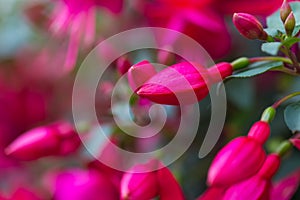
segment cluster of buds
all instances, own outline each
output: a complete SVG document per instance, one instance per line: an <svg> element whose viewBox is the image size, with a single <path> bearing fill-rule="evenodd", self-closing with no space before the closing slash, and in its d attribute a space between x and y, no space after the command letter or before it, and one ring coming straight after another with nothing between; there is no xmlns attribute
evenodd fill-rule
<svg viewBox="0 0 300 200"><path fill-rule="evenodd" d="M234 69L231 63L223 62L209 68L208 69L198 63L182 62L168 67L157 73L152 65L147 61L143 61L133 66L129 69L128 76L129 83L134 91L141 97L143 97L160 104L175 105L196 103L204 98L208 95L210 86L221 81L232 74Z"/></svg>
<svg viewBox="0 0 300 200"><path fill-rule="evenodd" d="M60 121L46 126L37 127L24 133L12 142L5 150L7 155L14 157L21 160L35 160L47 156L61 156L69 154L77 150L81 143L79 136L75 131L73 126L69 123Z"/></svg>
<svg viewBox="0 0 300 200"><path fill-rule="evenodd" d="M251 128L247 136L239 137L233 140L220 150L216 157L214 159L209 169L207 182L210 187L204 194L199 197L199 200L217 199L228 200L234 199L257 200L257 199L266 200L270 199L270 195L272 194L271 179L278 170L280 165L281 158L290 147L291 147L292 143L287 141L283 142L276 153L272 153L266 156L263 146L270 134L270 128L269 123L273 118L275 114L275 110L273 107L269 107L264 112L260 121L256 122Z"/></svg>
<svg viewBox="0 0 300 200"><path fill-rule="evenodd" d="M289 4L286 0L284 0L284 1L281 8L280 9L280 17L284 25L285 31L286 29L286 34L289 36L291 36L295 27L296 21L295 22L295 17L291 8Z"/></svg>

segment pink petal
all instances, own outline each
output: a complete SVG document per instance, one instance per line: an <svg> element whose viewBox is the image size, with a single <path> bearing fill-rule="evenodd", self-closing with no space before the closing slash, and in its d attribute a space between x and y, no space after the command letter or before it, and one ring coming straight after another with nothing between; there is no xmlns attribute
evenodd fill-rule
<svg viewBox="0 0 300 200"><path fill-rule="evenodd" d="M206 69L198 64L191 64L186 62L176 64L161 71L155 75L144 84L137 92L139 96L147 98L152 101L161 104L178 105L181 103L188 104L195 103L200 100L207 96L208 92L208 83L204 80L208 80L208 74Z"/></svg>

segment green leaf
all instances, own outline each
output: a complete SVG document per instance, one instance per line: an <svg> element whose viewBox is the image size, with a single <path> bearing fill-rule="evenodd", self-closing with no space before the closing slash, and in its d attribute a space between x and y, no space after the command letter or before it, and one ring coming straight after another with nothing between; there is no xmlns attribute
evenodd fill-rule
<svg viewBox="0 0 300 200"><path fill-rule="evenodd" d="M282 45L281 42L271 42L269 43L263 43L261 47L261 49L262 51L271 55L277 55L278 52L281 45Z"/></svg>
<svg viewBox="0 0 300 200"><path fill-rule="evenodd" d="M272 69L274 69L282 66L283 64L282 62L266 61L262 62L254 63L250 65L243 71L238 71L237 73L230 76L227 78L246 78L255 76L263 73Z"/></svg>
<svg viewBox="0 0 300 200"><path fill-rule="evenodd" d="M300 25L296 25L293 31L292 36L298 35L297 34L300 30Z"/></svg>
<svg viewBox="0 0 300 200"><path fill-rule="evenodd" d="M291 2L290 5L294 14L294 16L296 21L296 25L300 25L300 2Z"/></svg>
<svg viewBox="0 0 300 200"><path fill-rule="evenodd" d="M285 111L284 112L284 116L285 122L289 129L293 132L300 131L300 102L295 102L297 103L293 103L286 107Z"/></svg>
<svg viewBox="0 0 300 200"><path fill-rule="evenodd" d="M279 10L277 11L268 17L267 18L267 27L273 29L278 30L283 33L285 33L285 31L284 26L282 20L281 22L280 14ZM272 36L274 36L273 34Z"/></svg>
<svg viewBox="0 0 300 200"><path fill-rule="evenodd" d="M282 45L287 46L289 48L294 44L300 41L300 38L292 37L290 37L288 38L282 42Z"/></svg>

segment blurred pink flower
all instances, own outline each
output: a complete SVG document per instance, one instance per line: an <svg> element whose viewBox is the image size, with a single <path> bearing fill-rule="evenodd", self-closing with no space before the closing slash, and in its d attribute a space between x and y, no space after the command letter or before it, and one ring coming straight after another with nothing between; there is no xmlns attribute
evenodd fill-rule
<svg viewBox="0 0 300 200"><path fill-rule="evenodd" d="M123 4L123 0L117 0L108 2L104 0L56 0L56 6L54 11L52 15L52 22L50 26L50 30L55 34L61 35L69 32L70 36L68 50L64 66L66 70L70 70L74 67L77 57L81 40L83 40L83 45L86 47L90 46L95 40L96 22L96 8L99 7L107 9L113 13L118 13L121 11Z"/></svg>
<svg viewBox="0 0 300 200"><path fill-rule="evenodd" d="M142 200L146 200L154 198L159 196L163 200L180 200L184 199L183 194L179 185L169 170L165 167L161 168L162 169L155 170L158 166L162 166L162 164L156 160L153 160L148 163L134 166L130 171L124 174L121 183L121 199ZM142 172L147 171L149 172Z"/></svg>
<svg viewBox="0 0 300 200"><path fill-rule="evenodd" d="M81 169L68 169L57 174L54 178L54 200L64 200L68 199L77 200L84 200L82 199L95 200L101 199L110 200L119 200L119 195L118 191L110 181L106 177L99 173L92 170L89 171Z"/></svg>
<svg viewBox="0 0 300 200"><path fill-rule="evenodd" d="M270 200L271 179L277 171L280 165L280 158L278 155L274 154L270 154L267 158L263 165L256 175L246 180L236 184L227 189L227 190L223 198L225 200L243 199L244 200Z"/></svg>
<svg viewBox="0 0 300 200"><path fill-rule="evenodd" d="M211 187L207 189L201 196L196 199L199 200L220 200L222 199L224 195L226 190L224 189L226 188L220 187Z"/></svg>
<svg viewBox="0 0 300 200"><path fill-rule="evenodd" d="M261 167L265 160L266 156L261 144L253 138L247 137L238 137L233 140L221 149L216 156L213 161L209 169L207 182L209 186L218 186L227 187L233 184L246 179L250 177L256 173Z"/></svg>
<svg viewBox="0 0 300 200"><path fill-rule="evenodd" d="M300 180L300 172L298 169L297 171L292 173L278 181L273 184L271 191L271 200L290 200L293 196L294 194L297 190L299 186Z"/></svg>
<svg viewBox="0 0 300 200"><path fill-rule="evenodd" d="M282 0L270 0L272 1L264 0L263 1L257 0L252 1L244 0L206 0L202 1L190 0L178 0L174 1L168 0L143 0L138 3L137 8L148 20L150 26L163 27L184 33L193 38L203 46L213 58L219 58L229 53L229 51L231 44L231 39L224 21L224 15L228 14L231 15L236 12L245 12L256 15L266 16L270 14L280 7ZM170 34L168 35L161 35L160 39L164 41L165 45L171 43L177 38Z"/></svg>
<svg viewBox="0 0 300 200"><path fill-rule="evenodd" d="M66 122L59 122L46 126L35 128L26 132L13 141L5 150L6 154L21 160L33 160L38 159L45 156L56 155L65 155L74 152L79 146L81 142L79 136L74 130L73 126Z"/></svg>

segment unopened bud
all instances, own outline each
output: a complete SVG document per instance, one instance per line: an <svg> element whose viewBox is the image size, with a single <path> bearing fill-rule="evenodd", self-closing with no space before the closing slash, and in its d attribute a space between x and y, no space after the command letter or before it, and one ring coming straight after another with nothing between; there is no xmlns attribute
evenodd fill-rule
<svg viewBox="0 0 300 200"><path fill-rule="evenodd" d="M268 37L267 33L263 30L263 26L262 25L258 20L257 18L252 15L245 13L235 13L233 16L233 23L240 33L240 34L249 39L253 39L266 40Z"/></svg>
<svg viewBox="0 0 300 200"><path fill-rule="evenodd" d="M290 12L290 13L286 19L284 25L286 32L288 36L291 36L295 27L296 22L295 19L293 12Z"/></svg>
<svg viewBox="0 0 300 200"><path fill-rule="evenodd" d="M284 23L289 15L292 11L292 10L289 4L286 0L284 0L282 5L280 9L280 17L283 23Z"/></svg>

